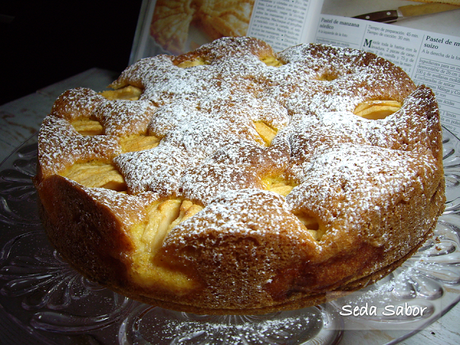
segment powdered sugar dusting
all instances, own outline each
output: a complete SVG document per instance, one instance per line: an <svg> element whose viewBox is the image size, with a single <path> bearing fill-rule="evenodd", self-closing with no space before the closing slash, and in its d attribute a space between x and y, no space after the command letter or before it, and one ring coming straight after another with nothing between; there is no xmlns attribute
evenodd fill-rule
<svg viewBox="0 0 460 345"><path fill-rule="evenodd" d="M302 175L299 179L301 183L287 196L287 202L294 212L308 211L316 215L326 229L326 234L322 241L327 242L330 235L333 239L334 246L337 246L336 240L337 232L341 232L341 236L355 237L365 228L369 226L369 215L379 215L379 223L384 224L391 218L387 213L391 206L403 202L409 201L420 190L424 191L428 181L433 178L437 168L434 160L410 152L350 144L332 148L326 148L317 151L315 156L305 161L300 168ZM381 232L373 228L374 233L365 234L377 245L383 245L385 238Z"/></svg>
<svg viewBox="0 0 460 345"><path fill-rule="evenodd" d="M136 134L146 134L148 124L155 112L156 108L150 101L142 101L134 102L126 100L114 100L112 101L105 101L95 109L93 116L100 121L104 128L106 135L113 135L120 136Z"/></svg>
<svg viewBox="0 0 460 345"><path fill-rule="evenodd" d="M103 97L92 90L87 88L77 88L65 91L55 102L52 109L52 113L59 117L71 120L83 117L90 117L95 107L105 99Z"/></svg>
<svg viewBox="0 0 460 345"><path fill-rule="evenodd" d="M108 162L121 152L121 148L119 144L119 138L112 136L98 136L88 137L80 135L66 120L55 116L51 113L44 121L40 129L38 138L39 146L38 144L39 151L38 155L41 168L42 175L51 175L63 170L77 162L88 161L95 159Z"/></svg>
<svg viewBox="0 0 460 345"><path fill-rule="evenodd" d="M72 162L88 159L111 159L125 179L129 193L136 194L150 191L165 196L185 197L206 206L206 213L216 207L216 200L224 196L236 202L232 195L243 196L239 191L264 190L263 177L281 175L299 186L280 204L294 212L305 209L316 214L331 230L339 227L337 219L349 229L359 228L360 220L349 216L377 206L376 201L422 183L416 180L422 170L429 175L436 169L439 123L434 97L426 87L417 88L401 69L372 54L354 50L316 45L298 45L276 55L283 64L279 67L266 66L259 58L263 55L274 55L269 46L257 40L244 37L221 39L202 47L194 52L177 57L163 55L144 59L126 69L112 85L116 88L131 85L144 89L139 101L105 100L93 92L85 89L70 91L61 96L49 118L45 121L40 134L41 161L55 173ZM371 121L354 116L352 112L363 100L399 100L403 105L402 109L382 120ZM137 152L120 153L118 138L134 134L153 135L162 139L157 147ZM106 134L85 139L73 131L68 121L81 117L99 120ZM253 123L261 121L278 134L268 148ZM178 64L198 57L204 61L204 65L182 68ZM219 223L219 227L228 226L237 215L229 209L228 225ZM272 219L271 228L277 228L281 219ZM63 164L58 157L68 156ZM347 209L348 216L340 216Z"/></svg>
<svg viewBox="0 0 460 345"><path fill-rule="evenodd" d="M145 150L137 152L126 153L115 158L114 162L120 170L124 177L130 193L136 194L150 190L157 192L163 195L170 195L175 193L178 189L178 185L181 178L181 172L189 165L190 157L179 148L174 146L163 145L153 150Z"/></svg>
<svg viewBox="0 0 460 345"><path fill-rule="evenodd" d="M193 218L179 225L175 233L185 237L192 236L200 232L214 231L225 236L226 233L238 233L243 235L246 233L262 233L279 234L283 233L298 239L298 234L290 233L288 223L292 223L296 224L299 232L302 232L300 223L297 218L293 215L281 196L267 191L252 188L223 192L208 205L202 212L201 217ZM180 227L187 227L189 231L181 231Z"/></svg>

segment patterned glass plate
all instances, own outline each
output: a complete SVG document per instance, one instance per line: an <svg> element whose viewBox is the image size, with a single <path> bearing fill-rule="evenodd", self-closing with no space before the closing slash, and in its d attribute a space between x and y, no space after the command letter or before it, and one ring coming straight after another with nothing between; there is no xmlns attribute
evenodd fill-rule
<svg viewBox="0 0 460 345"><path fill-rule="evenodd" d="M373 344L395 343L412 335L438 319L460 300L460 140L444 129L444 162L447 190L447 207L433 235L417 253L394 272L377 283L349 296L318 306L295 311L275 313L259 316L203 316L166 310L137 302L126 298L85 279L68 266L48 243L38 216L37 197L31 178L35 175L37 150L36 137L30 139L7 158L0 167L0 337L2 344L143 344L230 344L234 345L261 344L318 344L360 343Z"/></svg>

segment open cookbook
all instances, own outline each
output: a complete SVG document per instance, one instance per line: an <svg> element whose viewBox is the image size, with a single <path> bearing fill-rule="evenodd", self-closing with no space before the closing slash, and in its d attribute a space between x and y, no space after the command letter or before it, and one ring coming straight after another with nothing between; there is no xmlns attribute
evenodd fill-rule
<svg viewBox="0 0 460 345"><path fill-rule="evenodd" d="M196 0L144 0L131 55L130 64L144 57L165 53L177 55L194 49L205 43L224 36L250 36L259 38L267 42L277 51L301 43L319 43L360 49L374 53L385 58L402 67L417 84L425 84L434 90L438 99L443 125L455 134L460 135L460 37L458 36L390 24L381 18L376 21L321 13L326 0L216 0L212 1ZM435 7L427 9L423 3L414 2L414 5L399 7L412 11L445 11L435 6L447 6L444 4L427 4ZM398 10L395 18L402 15L419 15ZM459 9L454 9L460 19L460 3Z"/></svg>

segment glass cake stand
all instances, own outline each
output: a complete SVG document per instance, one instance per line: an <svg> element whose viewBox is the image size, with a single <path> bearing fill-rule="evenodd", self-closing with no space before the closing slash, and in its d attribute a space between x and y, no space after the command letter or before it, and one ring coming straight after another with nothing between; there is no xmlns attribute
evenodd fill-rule
<svg viewBox="0 0 460 345"><path fill-rule="evenodd" d="M396 343L412 335L438 319L454 306L460 298L460 141L445 128L444 133L444 162L447 190L447 205L434 234L416 254L391 274L371 286L350 295L319 306L294 311L274 313L260 316L203 316L172 311L140 303L117 294L85 279L67 265L49 244L39 219L36 192L31 181L36 169L37 145L35 136L31 138L9 156L0 167L0 336L3 344L143 344L233 344L320 344L357 343L364 340L366 344Z"/></svg>

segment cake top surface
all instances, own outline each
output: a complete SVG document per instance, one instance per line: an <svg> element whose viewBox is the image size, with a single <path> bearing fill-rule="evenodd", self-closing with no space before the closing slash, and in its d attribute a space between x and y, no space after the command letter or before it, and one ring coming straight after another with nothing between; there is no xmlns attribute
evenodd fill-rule
<svg viewBox="0 0 460 345"><path fill-rule="evenodd" d="M214 199L237 192L240 198L254 189L265 190L269 180L280 180L293 191L282 197L288 207L296 212L307 209L331 227L338 216L330 213L327 209L345 194L342 207L351 215L384 195L405 188L401 181L417 178L418 171L400 167L402 161L433 166L439 153L431 152L432 160L420 159L419 155L436 146L427 130L436 119L425 114L435 110L430 89L417 88L403 71L389 62L374 55L355 50L317 45L299 45L275 54L267 44L255 39L244 37L217 40L193 52L176 57L164 55L143 59L126 69L110 87L117 89L133 87L142 90L135 100L108 99L90 89L75 89L61 95L40 134L41 158L52 174L76 162L96 160L111 161L122 175L128 194L154 192L161 196L183 197L204 206L211 205ZM379 120L369 120L353 113L365 102L376 104L389 100L401 104L395 112ZM122 147L123 137L144 136L158 138L158 144L153 148L125 153ZM89 119L99 122L104 129L101 135L83 136L70 123L80 119ZM362 195L361 203L346 203L346 185L353 186L353 192ZM269 138L262 136L257 126L261 123L275 134ZM332 200L317 209L308 200Z"/></svg>

